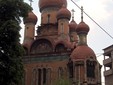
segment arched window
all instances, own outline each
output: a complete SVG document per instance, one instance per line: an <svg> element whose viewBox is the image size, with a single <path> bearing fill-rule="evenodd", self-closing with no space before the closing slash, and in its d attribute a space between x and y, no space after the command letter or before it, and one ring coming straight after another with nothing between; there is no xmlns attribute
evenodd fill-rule
<svg viewBox="0 0 113 85"><path fill-rule="evenodd" d="M63 77L63 69L64 68L60 67L58 69L58 77L59 79Z"/></svg>
<svg viewBox="0 0 113 85"><path fill-rule="evenodd" d="M26 56L28 53L28 48L26 47L24 47L25 53Z"/></svg>
<svg viewBox="0 0 113 85"><path fill-rule="evenodd" d="M51 68L48 68L47 71L47 85L51 85Z"/></svg>
<svg viewBox="0 0 113 85"><path fill-rule="evenodd" d="M53 47L50 41L46 39L38 39L40 40L36 40L32 45L30 50L32 54L33 52L33 54L36 53L43 53L52 52L53 48Z"/></svg>
<svg viewBox="0 0 113 85"><path fill-rule="evenodd" d="M41 81L42 75L42 70L40 69L38 69L38 85L41 85Z"/></svg>
<svg viewBox="0 0 113 85"><path fill-rule="evenodd" d="M48 84L49 80L48 78L51 76L48 75L49 73L51 71L46 68L40 68L36 71L38 71L38 76L37 81L38 79L38 85L50 85Z"/></svg>
<svg viewBox="0 0 113 85"><path fill-rule="evenodd" d="M87 69L87 77L91 78L95 78L95 63L92 61L88 60L86 61Z"/></svg>
<svg viewBox="0 0 113 85"><path fill-rule="evenodd" d="M64 32L64 27L62 22L61 24L61 34L65 33Z"/></svg>
<svg viewBox="0 0 113 85"><path fill-rule="evenodd" d="M70 58L69 61L67 65L69 73L69 78L73 78L73 62Z"/></svg>
<svg viewBox="0 0 113 85"><path fill-rule="evenodd" d="M55 51L57 52L61 52L66 51L66 49L64 45L60 43L57 45L56 44Z"/></svg>
<svg viewBox="0 0 113 85"><path fill-rule="evenodd" d="M43 85L45 85L46 84L47 72L46 68L43 68Z"/></svg>
<svg viewBox="0 0 113 85"><path fill-rule="evenodd" d="M36 71L32 73L35 73L33 74L35 77L35 79L33 79L34 84L33 82L32 85L50 85L51 83L51 69L47 68L37 68L37 73Z"/></svg>
<svg viewBox="0 0 113 85"><path fill-rule="evenodd" d="M32 84L30 85L37 85L37 72L35 68L32 73L32 83L31 81Z"/></svg>
<svg viewBox="0 0 113 85"><path fill-rule="evenodd" d="M46 19L48 19L47 22L50 23L50 14L47 15L48 18Z"/></svg>

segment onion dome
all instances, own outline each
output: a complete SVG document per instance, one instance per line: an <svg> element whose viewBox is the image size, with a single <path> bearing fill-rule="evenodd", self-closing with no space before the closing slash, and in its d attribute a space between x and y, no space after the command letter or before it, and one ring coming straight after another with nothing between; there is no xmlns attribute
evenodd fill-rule
<svg viewBox="0 0 113 85"><path fill-rule="evenodd" d="M83 9L81 6L81 13L82 17L81 15L81 21L77 26L76 31L79 37L79 41L78 45L73 51L71 55L71 57L73 60L82 59L86 59L92 57L95 59L96 59L96 56L94 52L91 48L87 46L87 43L86 36L89 31L89 27L87 24L86 25L84 21L83 23ZM84 34L85 32L85 36Z"/></svg>
<svg viewBox="0 0 113 85"><path fill-rule="evenodd" d="M27 23L32 23L36 24L37 22L37 17L33 12L29 12L28 15L24 20L24 24Z"/></svg>
<svg viewBox="0 0 113 85"><path fill-rule="evenodd" d="M76 32L79 34L80 33L86 33L86 35L89 31L89 26L84 22L83 21L83 7L81 7L81 21L77 26Z"/></svg>
<svg viewBox="0 0 113 85"><path fill-rule="evenodd" d="M71 59L75 59L73 60L80 59L85 59L90 57L94 57L92 58L96 59L96 56L94 52L90 47L83 45L79 46L77 46L73 51L71 55Z"/></svg>
<svg viewBox="0 0 113 85"><path fill-rule="evenodd" d="M84 33L88 33L89 31L89 27L86 23L85 25L85 22L81 21L83 22L81 22L77 25L76 32L78 33L82 33L80 32Z"/></svg>
<svg viewBox="0 0 113 85"><path fill-rule="evenodd" d="M66 18L70 20L71 16L71 13L65 6L64 4L61 9L58 11L57 15L57 19Z"/></svg>
<svg viewBox="0 0 113 85"><path fill-rule="evenodd" d="M73 19L69 24L70 31L72 32L76 31L77 24Z"/></svg>
<svg viewBox="0 0 113 85"><path fill-rule="evenodd" d="M39 8L41 12L44 8L51 7L56 7L61 8L63 4L66 6L67 6L67 0L39 0Z"/></svg>

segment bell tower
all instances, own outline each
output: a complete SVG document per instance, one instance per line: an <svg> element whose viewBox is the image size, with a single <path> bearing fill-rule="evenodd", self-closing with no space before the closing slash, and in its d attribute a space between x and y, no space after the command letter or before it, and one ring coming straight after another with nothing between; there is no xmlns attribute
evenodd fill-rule
<svg viewBox="0 0 113 85"><path fill-rule="evenodd" d="M31 11L27 14L29 15L25 18L24 19L25 29L24 34L24 38L23 45L28 48L29 48L34 39L35 33L35 26L37 22L37 16ZM30 1L30 5L32 6L32 0L28 0Z"/></svg>
<svg viewBox="0 0 113 85"><path fill-rule="evenodd" d="M101 76L100 74L101 70L101 66L98 62L96 58L96 56L94 52L87 44L87 35L89 31L89 27L83 20L83 7L81 7L81 21L77 26L76 30L77 34L79 37L79 41L77 46L73 51L71 55L71 59L73 62L73 82L79 85L101 85Z"/></svg>
<svg viewBox="0 0 113 85"><path fill-rule="evenodd" d="M59 10L57 14L58 26L58 34L61 38L65 40L70 41L69 34L69 21L71 17L71 14L69 10L67 9L65 5L64 4L60 10Z"/></svg>
<svg viewBox="0 0 113 85"><path fill-rule="evenodd" d="M72 11L72 19L70 23L69 24L69 32L70 38L70 42L75 44L76 45L78 41L78 39L76 31L77 24L74 19L74 12L75 12L73 8Z"/></svg>

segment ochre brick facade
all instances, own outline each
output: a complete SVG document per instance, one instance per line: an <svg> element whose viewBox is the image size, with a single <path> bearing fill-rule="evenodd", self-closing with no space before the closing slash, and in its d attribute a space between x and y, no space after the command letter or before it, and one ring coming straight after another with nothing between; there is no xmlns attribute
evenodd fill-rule
<svg viewBox="0 0 113 85"><path fill-rule="evenodd" d="M41 13L41 16L36 16L33 12L29 12L28 16L25 20L24 18L25 29L25 33L24 37L23 46L24 47L26 52L25 56L23 56L24 67L25 71L24 76L24 84L27 85L56 85L56 83L55 82L62 79L66 81L64 82L71 81L70 84L80 85L101 85L101 75L100 70L101 72L101 67L96 58L96 56L92 49L87 45L87 35L89 31L90 30L88 25L83 22L83 16L82 14L81 17L81 23L77 24L74 19L74 11L72 11L72 19L70 23L71 13L67 8L67 0L39 0L39 9ZM36 29L35 27L38 18L36 17L41 17L40 24ZM35 28L37 33L35 37ZM82 9L82 13L83 15L83 10Z"/></svg>

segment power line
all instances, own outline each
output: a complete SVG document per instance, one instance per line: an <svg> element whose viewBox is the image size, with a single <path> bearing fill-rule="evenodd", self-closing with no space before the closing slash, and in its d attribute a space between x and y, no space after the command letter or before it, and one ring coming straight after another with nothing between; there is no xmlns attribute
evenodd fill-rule
<svg viewBox="0 0 113 85"><path fill-rule="evenodd" d="M99 57L103 55L103 53L97 53L96 56Z"/></svg>
<svg viewBox="0 0 113 85"><path fill-rule="evenodd" d="M101 26L92 18L84 11L83 11L86 15L88 17L98 26L110 37L113 39L113 37L105 30L103 30L105 29ZM71 1L81 10L81 8L72 0Z"/></svg>

